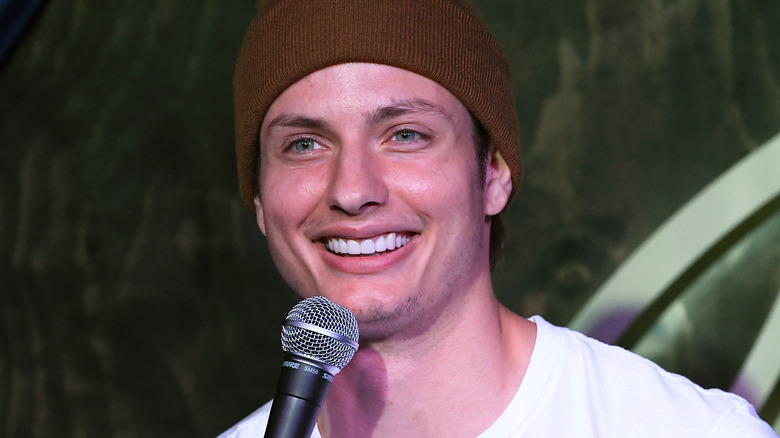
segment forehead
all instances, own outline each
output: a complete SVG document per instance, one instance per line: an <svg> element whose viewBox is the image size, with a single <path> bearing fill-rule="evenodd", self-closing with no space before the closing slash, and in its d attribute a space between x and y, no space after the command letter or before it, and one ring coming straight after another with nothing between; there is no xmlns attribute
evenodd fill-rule
<svg viewBox="0 0 780 438"><path fill-rule="evenodd" d="M261 127L262 133L275 118L291 114L350 114L354 116L360 115L365 118L375 117L378 111L384 111L379 115L392 116L392 111L428 113L437 113L459 123L470 117L467 109L453 94L437 83L421 75L400 68L384 65L364 63L348 63L328 67L314 72L293 84L280 94L271 105L264 118Z"/></svg>

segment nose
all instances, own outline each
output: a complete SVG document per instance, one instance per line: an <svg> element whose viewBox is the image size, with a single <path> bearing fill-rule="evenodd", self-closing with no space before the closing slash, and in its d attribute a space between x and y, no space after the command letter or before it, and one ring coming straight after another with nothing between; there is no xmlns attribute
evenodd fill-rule
<svg viewBox="0 0 780 438"><path fill-rule="evenodd" d="M388 192L381 165L381 159L365 146L360 144L348 144L341 147L337 156L334 160L327 195L327 201L330 208L342 211L350 215L359 215L387 202Z"/></svg>

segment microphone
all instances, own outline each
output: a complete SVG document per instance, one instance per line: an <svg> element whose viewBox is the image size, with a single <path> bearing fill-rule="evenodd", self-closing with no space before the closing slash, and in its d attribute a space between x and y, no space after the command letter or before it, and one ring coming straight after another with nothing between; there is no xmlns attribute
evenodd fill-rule
<svg viewBox="0 0 780 438"><path fill-rule="evenodd" d="M358 347L359 334L356 320L351 311L320 296L316 296L303 300L294 306L283 323L281 336L282 348L285 354L279 379L264 437L269 438L310 438L321 407L333 378L352 358Z"/></svg>

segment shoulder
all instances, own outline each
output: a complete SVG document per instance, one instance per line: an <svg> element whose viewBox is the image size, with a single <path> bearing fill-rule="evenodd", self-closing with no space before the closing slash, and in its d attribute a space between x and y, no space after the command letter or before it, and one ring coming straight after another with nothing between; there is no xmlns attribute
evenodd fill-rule
<svg viewBox="0 0 780 438"><path fill-rule="evenodd" d="M217 438L242 438L263 436L269 416L272 402L270 401L264 405L223 433Z"/></svg>
<svg viewBox="0 0 780 438"><path fill-rule="evenodd" d="M550 324L538 316L531 319L537 324L537 340L531 366L538 372L536 376L547 381L546 390L559 393L553 400L569 399L573 405L584 403L588 408L586 414L596 412L603 420L626 426L650 427L660 432L709 430L712 436L775 436L767 424L758 418L752 406L740 396L716 389L704 389L683 376L668 372L649 360L627 350L600 342L577 332ZM768 432L757 435L756 431Z"/></svg>
<svg viewBox="0 0 780 438"><path fill-rule="evenodd" d="M715 433L713 434L713 438L740 437L764 437L769 438L777 436L769 424L760 419L751 405L746 402L737 407L727 416L723 420L718 426Z"/></svg>

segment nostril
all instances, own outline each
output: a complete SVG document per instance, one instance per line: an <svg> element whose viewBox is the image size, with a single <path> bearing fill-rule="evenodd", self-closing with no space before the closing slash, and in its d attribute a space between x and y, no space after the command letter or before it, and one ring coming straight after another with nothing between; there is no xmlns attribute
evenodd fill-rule
<svg viewBox="0 0 780 438"><path fill-rule="evenodd" d="M328 188L328 204L332 210L338 210L350 215L360 215L386 202L388 195L388 191L380 172L377 171L367 157L353 157L352 161L344 159L336 166Z"/></svg>

